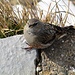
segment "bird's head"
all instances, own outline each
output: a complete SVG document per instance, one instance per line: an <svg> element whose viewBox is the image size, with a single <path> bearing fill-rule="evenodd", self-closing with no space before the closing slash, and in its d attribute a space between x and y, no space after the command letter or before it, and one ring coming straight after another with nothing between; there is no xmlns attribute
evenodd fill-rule
<svg viewBox="0 0 75 75"><path fill-rule="evenodd" d="M41 22L37 19L29 19L27 23L29 27L29 28L33 28L39 24L37 23Z"/></svg>
<svg viewBox="0 0 75 75"><path fill-rule="evenodd" d="M44 23L37 19L29 19L25 27L27 31L28 30L33 31L33 32L37 32L41 29L44 24Z"/></svg>

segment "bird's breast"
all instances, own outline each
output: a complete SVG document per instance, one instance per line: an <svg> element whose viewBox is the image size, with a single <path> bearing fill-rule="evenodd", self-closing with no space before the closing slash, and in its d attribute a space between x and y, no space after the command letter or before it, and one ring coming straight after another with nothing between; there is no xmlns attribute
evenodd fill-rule
<svg viewBox="0 0 75 75"><path fill-rule="evenodd" d="M31 32L30 31L26 31L24 35L26 40L28 43L29 44L33 44L34 43L36 39L36 35L35 35Z"/></svg>

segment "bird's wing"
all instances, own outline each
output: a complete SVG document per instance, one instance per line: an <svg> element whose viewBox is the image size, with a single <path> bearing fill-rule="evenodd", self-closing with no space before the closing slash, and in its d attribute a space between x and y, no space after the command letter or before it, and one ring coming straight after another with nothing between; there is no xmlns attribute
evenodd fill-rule
<svg viewBox="0 0 75 75"><path fill-rule="evenodd" d="M37 37L40 42L44 44L45 44L49 43L55 39L55 35L56 31L54 30L53 26L48 24L44 24L39 32L39 33L36 34L40 37Z"/></svg>

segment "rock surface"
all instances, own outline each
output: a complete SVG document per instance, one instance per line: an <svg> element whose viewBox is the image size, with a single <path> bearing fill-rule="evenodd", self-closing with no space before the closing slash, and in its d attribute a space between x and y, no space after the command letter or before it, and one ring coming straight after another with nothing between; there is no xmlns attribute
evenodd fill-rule
<svg viewBox="0 0 75 75"><path fill-rule="evenodd" d="M63 36L54 42L49 48L42 50L41 56L42 62L42 72L39 73L39 75L75 75L75 29L71 29L64 33L66 35L64 36Z"/></svg>
<svg viewBox="0 0 75 75"><path fill-rule="evenodd" d="M27 45L23 37L23 35L15 35L17 36L7 37L9 38L0 39L0 75L35 75L35 66L34 61L36 58L36 54L37 56L36 51L35 49L34 49L30 51L25 50L24 48L28 46Z"/></svg>

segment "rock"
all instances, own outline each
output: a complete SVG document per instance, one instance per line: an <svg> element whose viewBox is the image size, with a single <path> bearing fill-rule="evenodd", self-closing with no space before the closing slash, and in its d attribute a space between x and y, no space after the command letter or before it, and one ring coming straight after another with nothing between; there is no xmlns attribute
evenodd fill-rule
<svg viewBox="0 0 75 75"><path fill-rule="evenodd" d="M47 56L48 58L49 56L49 59L53 61L59 65L67 68L74 67L75 69L75 28L74 30L72 29L64 33L67 35L57 40L52 44L54 45L52 45L48 48L44 50L44 51Z"/></svg>
<svg viewBox="0 0 75 75"><path fill-rule="evenodd" d="M0 39L0 75L35 75L35 66L34 61L36 58L36 56L37 54L35 49L33 49L29 51L25 50L25 46L26 48L28 46L25 41L23 37L23 35L17 35L15 36L9 37L2 39Z"/></svg>
<svg viewBox="0 0 75 75"><path fill-rule="evenodd" d="M69 70L68 75L75 75L75 70L73 71L74 70Z"/></svg>
<svg viewBox="0 0 75 75"><path fill-rule="evenodd" d="M70 75L72 75L70 74L75 75L74 73L75 73L73 70L75 69L75 29L71 29L68 31L64 32L65 35L66 33L66 35L62 37L57 40L49 47L45 49L41 50L41 56L42 62L41 60L42 66L42 72L40 73L44 73L43 75L46 75L45 73L47 73L48 71L48 74L47 75ZM38 75L42 75L43 74L38 73L40 74Z"/></svg>

